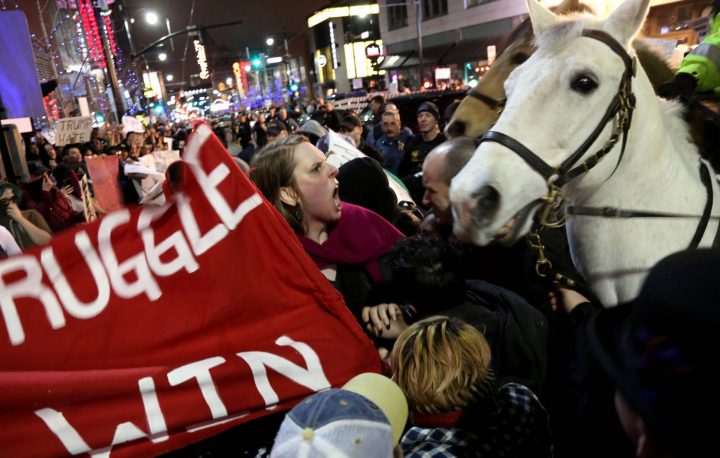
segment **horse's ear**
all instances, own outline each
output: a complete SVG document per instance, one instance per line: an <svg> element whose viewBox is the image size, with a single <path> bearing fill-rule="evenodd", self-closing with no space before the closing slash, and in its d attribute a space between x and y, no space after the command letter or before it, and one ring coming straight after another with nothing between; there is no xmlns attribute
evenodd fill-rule
<svg viewBox="0 0 720 458"><path fill-rule="evenodd" d="M618 40L625 45L639 32L642 25L648 12L650 0L625 0L617 9L612 12L604 22L604 29Z"/></svg>
<svg viewBox="0 0 720 458"><path fill-rule="evenodd" d="M549 10L543 6L536 0L526 0L531 21L535 35L538 36L543 32L555 25L557 21L555 15Z"/></svg>

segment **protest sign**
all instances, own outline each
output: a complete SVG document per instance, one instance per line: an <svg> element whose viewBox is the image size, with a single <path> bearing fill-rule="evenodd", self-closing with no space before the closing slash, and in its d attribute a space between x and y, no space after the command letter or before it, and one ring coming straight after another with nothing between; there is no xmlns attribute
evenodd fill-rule
<svg viewBox="0 0 720 458"><path fill-rule="evenodd" d="M380 369L377 353L336 291L322 275L281 215L259 194L205 124L198 125L184 152L184 184L165 206L123 209L59 234L48 244L0 262L0 447L7 456L141 456L158 455L201 440L239 424L287 409L313 392L340 385L358 373Z"/></svg>
<svg viewBox="0 0 720 458"><path fill-rule="evenodd" d="M81 117L65 118L59 119L56 123L56 133L55 144L58 146L63 146L69 144L89 142L93 126L93 118L89 116L79 116Z"/></svg>
<svg viewBox="0 0 720 458"><path fill-rule="evenodd" d="M145 128L141 121L131 116L123 116L122 121L123 129L123 133L125 136L129 132L143 133L145 130Z"/></svg>
<svg viewBox="0 0 720 458"><path fill-rule="evenodd" d="M93 183L93 190L97 203L104 211L109 212L125 207L123 194L118 177L119 173L119 160L118 156L100 156L98 157L88 157L85 161L88 172Z"/></svg>
<svg viewBox="0 0 720 458"><path fill-rule="evenodd" d="M347 162L353 159L367 156L355 147L351 145L342 137L333 131L329 129L328 138L328 145L327 162L338 168ZM399 202L403 201L414 202L407 189L399 178L387 170L383 169L388 178L390 188L393 190Z"/></svg>

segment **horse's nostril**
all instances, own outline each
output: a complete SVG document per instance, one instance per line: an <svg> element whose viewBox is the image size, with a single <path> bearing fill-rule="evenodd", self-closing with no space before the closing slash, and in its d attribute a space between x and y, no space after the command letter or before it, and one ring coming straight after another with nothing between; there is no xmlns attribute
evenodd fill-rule
<svg viewBox="0 0 720 458"><path fill-rule="evenodd" d="M476 203L475 208L475 213L477 217L481 219L491 217L494 212L498 209L500 200L500 194L493 186L484 186L472 195L472 196Z"/></svg>
<svg viewBox="0 0 720 458"><path fill-rule="evenodd" d="M466 126L465 122L459 120L455 120L448 125L446 129L446 134L451 137L462 136L466 130Z"/></svg>

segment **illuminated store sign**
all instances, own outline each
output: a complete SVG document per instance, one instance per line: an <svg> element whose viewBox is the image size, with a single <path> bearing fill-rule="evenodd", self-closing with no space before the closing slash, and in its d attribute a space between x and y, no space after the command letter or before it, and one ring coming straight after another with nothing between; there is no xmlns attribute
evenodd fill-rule
<svg viewBox="0 0 720 458"><path fill-rule="evenodd" d="M208 79L210 75L209 73L207 60L205 46L201 44L199 40L194 40L194 46L196 53L197 57L197 61L200 68L200 79Z"/></svg>
<svg viewBox="0 0 720 458"><path fill-rule="evenodd" d="M336 45L333 21L329 22L330 42L331 53L332 59L333 69L336 69L338 67L337 56Z"/></svg>

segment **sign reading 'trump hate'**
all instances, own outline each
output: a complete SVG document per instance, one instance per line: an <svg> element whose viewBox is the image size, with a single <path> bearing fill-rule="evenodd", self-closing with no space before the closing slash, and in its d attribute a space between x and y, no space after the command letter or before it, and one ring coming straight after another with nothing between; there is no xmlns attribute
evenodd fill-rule
<svg viewBox="0 0 720 458"><path fill-rule="evenodd" d="M237 425L287 408L313 392L342 384L358 373L380 370L377 354L336 291L319 272L279 213L257 192L205 124L198 124L184 152L185 183L163 207L125 208L57 235L49 245L0 261L0 448L7 456L64 456L69 455L128 456L158 455L201 440Z"/></svg>
<svg viewBox="0 0 720 458"><path fill-rule="evenodd" d="M58 146L63 146L69 144L89 142L91 135L93 122L93 118L90 116L79 116L81 117L65 118L59 119L56 123L56 131L55 144Z"/></svg>

